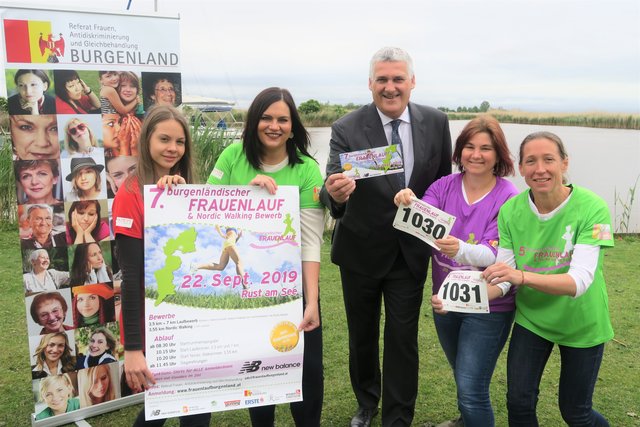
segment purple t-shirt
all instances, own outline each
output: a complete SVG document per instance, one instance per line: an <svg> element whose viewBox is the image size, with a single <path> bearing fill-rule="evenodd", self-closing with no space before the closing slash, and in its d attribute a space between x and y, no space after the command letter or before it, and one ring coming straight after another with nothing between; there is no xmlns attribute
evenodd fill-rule
<svg viewBox="0 0 640 427"><path fill-rule="evenodd" d="M462 174L453 174L441 178L433 183L427 190L422 200L437 208L455 216L456 220L450 234L467 243L485 245L496 255L498 244L498 235L497 220L500 207L509 199L519 193L515 186L509 181L500 177L496 177L496 184L492 190L480 200L470 206L465 200L462 188ZM448 273L453 270L481 270L485 269L469 265L462 265L438 251L432 250L432 280L433 284L432 293L436 294ZM515 307L515 290L513 286L508 294L490 302L490 312L496 312L513 311Z"/></svg>

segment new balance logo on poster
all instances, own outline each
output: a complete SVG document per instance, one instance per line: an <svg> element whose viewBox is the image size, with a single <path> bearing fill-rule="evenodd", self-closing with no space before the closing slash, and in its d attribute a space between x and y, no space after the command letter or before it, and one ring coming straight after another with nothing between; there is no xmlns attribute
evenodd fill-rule
<svg viewBox="0 0 640 427"><path fill-rule="evenodd" d="M250 373L255 372L259 370L262 363L262 361L254 361L250 362L245 362L243 366L241 368L239 372L239 374L246 373Z"/></svg>

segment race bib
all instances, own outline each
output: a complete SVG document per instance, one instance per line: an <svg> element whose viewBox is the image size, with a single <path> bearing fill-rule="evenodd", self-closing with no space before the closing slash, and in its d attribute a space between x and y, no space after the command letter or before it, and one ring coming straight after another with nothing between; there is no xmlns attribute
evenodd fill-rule
<svg viewBox="0 0 640 427"><path fill-rule="evenodd" d="M439 250L434 241L448 236L455 222L455 217L428 204L418 199L412 199L410 206L401 205L398 209L393 224L395 228L417 237L433 247Z"/></svg>
<svg viewBox="0 0 640 427"><path fill-rule="evenodd" d="M438 292L438 296L443 302L443 309L447 311L471 313L489 313L489 304L488 299L487 284L480 271L452 271L446 277Z"/></svg>

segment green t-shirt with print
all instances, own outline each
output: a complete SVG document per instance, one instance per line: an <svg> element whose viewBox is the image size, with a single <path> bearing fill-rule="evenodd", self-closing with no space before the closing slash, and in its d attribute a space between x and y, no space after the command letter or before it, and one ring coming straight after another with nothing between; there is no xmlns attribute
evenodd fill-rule
<svg viewBox="0 0 640 427"><path fill-rule="evenodd" d="M219 157L207 181L208 184L217 185L247 185L258 174L272 177L278 185L290 185L299 187L300 201L300 209L315 208L322 209L323 207L320 202L319 195L323 181L318 164L310 157L298 153L304 163L297 163L292 167L288 164L276 172L267 172L256 169L249 163L243 151L241 143L234 143L227 147Z"/></svg>
<svg viewBox="0 0 640 427"><path fill-rule="evenodd" d="M529 204L530 191L526 191L506 202L501 208L498 220L500 247L513 250L518 269L541 274L561 274L568 273L575 245L580 244L613 247L613 236L609 211L605 202L594 193L581 187L573 186L572 194L566 204L549 220L542 220L533 212ZM585 293L577 298L551 295L526 286L519 287L516 296L516 323L552 342L571 347L583 348L595 346L611 339L613 332L609 316L608 299L602 268L604 254L601 249L592 283Z"/></svg>

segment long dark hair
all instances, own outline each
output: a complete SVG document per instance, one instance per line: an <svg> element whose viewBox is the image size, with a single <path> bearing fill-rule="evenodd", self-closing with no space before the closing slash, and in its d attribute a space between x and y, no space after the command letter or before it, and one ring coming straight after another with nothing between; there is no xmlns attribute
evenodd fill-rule
<svg viewBox="0 0 640 427"><path fill-rule="evenodd" d="M108 322L113 320L114 316L114 310L112 309L113 305L108 303L106 299L101 296L98 296L99 300L98 323L102 325ZM72 302L72 307L74 324L76 328L86 326L83 317L79 312L77 307L77 303L78 295L74 295Z"/></svg>
<svg viewBox="0 0 640 427"><path fill-rule="evenodd" d="M291 168L297 163L304 163L297 151L313 159L308 150L310 145L310 138L308 133L303 125L291 94L287 89L275 87L270 87L262 91L255 97L248 110L247 114L246 125L242 135L244 152L249 163L256 169L260 169L262 164L262 159L264 155L264 147L258 136L258 125L264 112L275 102L282 101L286 103L289 108L292 124L293 137L288 139L286 143L286 150Z"/></svg>
<svg viewBox="0 0 640 427"><path fill-rule="evenodd" d="M99 246L102 252L102 246L97 242L90 242L90 243L77 244L75 251L70 273L72 286L83 285L89 280L90 273L87 269L89 247L94 244ZM111 279L112 277L112 272L110 267L103 258L107 273Z"/></svg>
<svg viewBox="0 0 640 427"><path fill-rule="evenodd" d="M42 70L38 69L19 69L16 73L14 77L14 81L17 86L18 82L20 76L27 74L33 74L39 78L44 83L46 83L47 87L46 92L50 87L50 79L46 72Z"/></svg>
<svg viewBox="0 0 640 427"><path fill-rule="evenodd" d="M83 201L74 201L70 206L68 213L68 223L72 225L72 213L75 211L84 211L90 207L91 205L95 205L96 209L96 213L98 218L97 221L96 226L91 233L93 237L97 242L102 221L101 210L100 204L98 200L87 200ZM76 236L76 232L74 228L70 226L68 226L69 232L72 241L75 241Z"/></svg>
<svg viewBox="0 0 640 427"><path fill-rule="evenodd" d="M36 369L43 372L46 362L45 351L52 338L59 336L64 338L65 343L65 347L61 356L62 369L62 373L71 372L75 370L75 357L71 353L71 349L67 335L65 332L56 332L43 335L39 344L35 350L34 355L36 359Z"/></svg>
<svg viewBox="0 0 640 427"><path fill-rule="evenodd" d="M54 70L55 92L56 96L57 96L65 102L70 103L70 100L67 92L66 83L75 80L80 80L79 74L74 70Z"/></svg>

